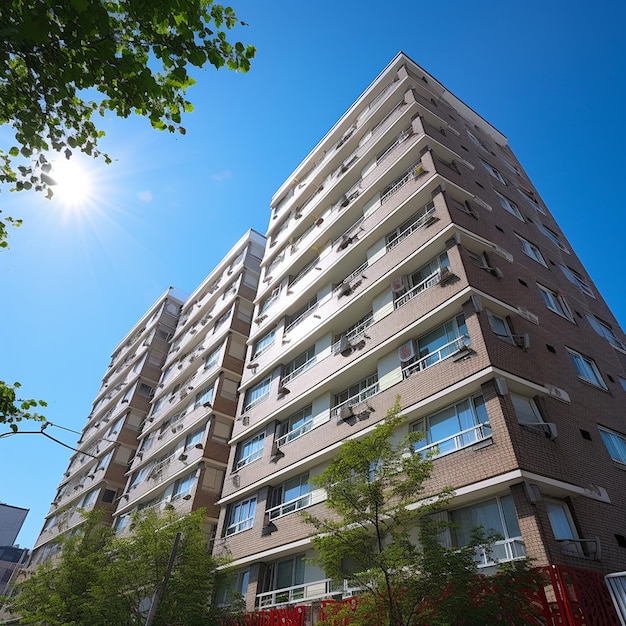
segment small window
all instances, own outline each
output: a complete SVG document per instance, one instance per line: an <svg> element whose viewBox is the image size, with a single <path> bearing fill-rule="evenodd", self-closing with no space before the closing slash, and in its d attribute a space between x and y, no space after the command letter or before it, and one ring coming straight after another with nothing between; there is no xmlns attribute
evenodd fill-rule
<svg viewBox="0 0 626 626"><path fill-rule="evenodd" d="M514 343L512 332L508 320L492 313L491 311L487 310L488 319L491 327L496 336L510 343Z"/></svg>
<svg viewBox="0 0 626 626"><path fill-rule="evenodd" d="M599 426L599 431L603 441L610 455L613 460L626 465L626 436L603 428Z"/></svg>
<svg viewBox="0 0 626 626"><path fill-rule="evenodd" d="M269 376L246 391L244 406L244 412L249 410L267 398L270 392L271 380L271 376Z"/></svg>
<svg viewBox="0 0 626 626"><path fill-rule="evenodd" d="M561 242L558 234L549 228L539 222L536 222L538 229L560 249L564 252L568 254L570 253L567 247Z"/></svg>
<svg viewBox="0 0 626 626"><path fill-rule="evenodd" d="M573 322L573 316L569 307L562 293L554 291L537 283L542 297L547 308Z"/></svg>
<svg viewBox="0 0 626 626"><path fill-rule="evenodd" d="M585 381L607 390L607 387L603 380L596 364L593 360L571 349L567 348L569 354L572 362L578 374L578 377Z"/></svg>
<svg viewBox="0 0 626 626"><path fill-rule="evenodd" d="M222 346L221 345L206 356L204 368L209 370L218 364Z"/></svg>
<svg viewBox="0 0 626 626"><path fill-rule="evenodd" d="M602 336L614 346L623 350L626 350L626 345L616 337L614 332L610 325L607 323L594 316L587 314L586 317L593 328L598 334Z"/></svg>
<svg viewBox="0 0 626 626"><path fill-rule="evenodd" d="M561 501L547 500L545 502L550 523L556 540L574 540L578 538L575 526L567 503Z"/></svg>
<svg viewBox="0 0 626 626"><path fill-rule="evenodd" d="M547 265L538 247L529 241L522 237L516 233L516 235L520 242L522 247L523 252L528 256L539 263L547 267Z"/></svg>
<svg viewBox="0 0 626 626"><path fill-rule="evenodd" d="M512 201L508 198L497 192L496 192L500 205L508 212L516 217L522 221L524 220L520 211L517 205Z"/></svg>
<svg viewBox="0 0 626 626"><path fill-rule="evenodd" d="M595 298L595 295L593 291L582 275L568 267L559 263L559 266L568 280L574 284L584 293L590 296Z"/></svg>
<svg viewBox="0 0 626 626"><path fill-rule="evenodd" d="M265 433L261 432L238 445L234 467L235 471L251 462L262 457L263 451Z"/></svg>
<svg viewBox="0 0 626 626"><path fill-rule="evenodd" d="M256 506L257 500L255 495L254 497L243 500L230 506L228 512L225 534L227 536L237 533L252 527L254 523L254 518L256 510Z"/></svg>
<svg viewBox="0 0 626 626"><path fill-rule="evenodd" d="M534 399L511 393L510 395L519 423L524 424L537 424L543 423L543 420L536 403Z"/></svg>
<svg viewBox="0 0 626 626"><path fill-rule="evenodd" d="M275 340L276 328L274 328L260 339L256 343L254 347L252 357L253 359L258 357L264 352L272 346Z"/></svg>
<svg viewBox="0 0 626 626"><path fill-rule="evenodd" d="M497 168L496 168L484 160L480 159L481 163L486 170L495 178L501 183L506 184L506 182L504 178Z"/></svg>

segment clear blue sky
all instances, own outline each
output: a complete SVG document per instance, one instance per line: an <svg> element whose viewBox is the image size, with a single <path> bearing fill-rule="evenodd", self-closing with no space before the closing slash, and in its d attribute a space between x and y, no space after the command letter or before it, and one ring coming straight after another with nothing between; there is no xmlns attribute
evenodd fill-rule
<svg viewBox="0 0 626 626"><path fill-rule="evenodd" d="M25 218L25 226L11 234L11 251L0 253L2 296L2 342L0 352L0 379L22 381L25 395L48 399L50 422L80 431L116 344L170 284L191 292L248 227L265 233L272 194L340 116L399 51L405 52L505 135L621 324L626 323L626 301L623 284L626 217L624 210L626 42L623 32L626 10L623 0L518 2L449 0L444 2L344 0L308 2L233 0L235 10L250 26L237 32L238 37L257 46L258 56L247 76L209 69L198 73L198 84L188 93L196 109L185 121L188 135L175 137L151 130L145 119L107 120L104 147L116 160L111 166L97 166L95 196L87 211L71 214L33 194L0 194L2 211ZM32 510L18 540L25 548L34 544L71 452L35 434L0 439L0 501ZM78 436L55 429L48 431L72 445ZM7 132L0 128L0 145L7 150Z"/></svg>

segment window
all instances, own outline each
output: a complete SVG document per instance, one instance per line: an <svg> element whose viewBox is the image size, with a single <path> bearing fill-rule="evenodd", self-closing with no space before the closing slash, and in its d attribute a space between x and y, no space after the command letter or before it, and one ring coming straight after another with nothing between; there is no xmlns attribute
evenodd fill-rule
<svg viewBox="0 0 626 626"><path fill-rule="evenodd" d="M244 406L244 412L249 410L267 398L270 392L271 376L268 377L246 391Z"/></svg>
<svg viewBox="0 0 626 626"><path fill-rule="evenodd" d="M352 385L338 394L334 395L334 401L333 406L335 414L339 408L343 406L351 406L364 401L371 396L377 394L379 389L377 372Z"/></svg>
<svg viewBox="0 0 626 626"><path fill-rule="evenodd" d="M259 308L259 315L262 315L278 297L280 292L280 287L275 287L272 291L270 295L262 302Z"/></svg>
<svg viewBox="0 0 626 626"><path fill-rule="evenodd" d="M476 145L482 148L483 150L488 151L488 148L484 142L471 132L467 129L467 134L471 141Z"/></svg>
<svg viewBox="0 0 626 626"><path fill-rule="evenodd" d="M576 285L582 292L590 296L595 298L594 292L586 281L581 274L564 265L559 264L559 266L569 281Z"/></svg>
<svg viewBox="0 0 626 626"><path fill-rule="evenodd" d="M487 314L490 325L496 336L510 343L513 343L513 337L508 320L492 313L491 311L487 310Z"/></svg>
<svg viewBox="0 0 626 626"><path fill-rule="evenodd" d="M273 345L275 338L276 328L274 328L260 339L256 343L254 347L252 357L253 359L258 357Z"/></svg>
<svg viewBox="0 0 626 626"><path fill-rule="evenodd" d="M187 435L185 439L184 446L185 450L199 444L200 446L203 438L204 433L204 429L201 429Z"/></svg>
<svg viewBox="0 0 626 626"><path fill-rule="evenodd" d="M204 368L209 369L213 367L218 363L222 347L221 345L206 356Z"/></svg>
<svg viewBox="0 0 626 626"><path fill-rule="evenodd" d="M548 309L572 321L574 320L570 309L561 292L556 292L537 283L543 300Z"/></svg>
<svg viewBox="0 0 626 626"><path fill-rule="evenodd" d="M227 586L223 588L220 593L220 606L227 606L237 601L242 601L246 594L249 582L249 569L237 571L233 576L233 578L228 580Z"/></svg>
<svg viewBox="0 0 626 626"><path fill-rule="evenodd" d="M613 460L626 465L626 436L617 433L603 428L599 427L599 431L605 445L610 455Z"/></svg>
<svg viewBox="0 0 626 626"><path fill-rule="evenodd" d="M398 354L402 364L403 378L407 378L411 375L427 368L457 353L463 347L469 345L469 337L462 313L414 342L408 342L400 347ZM415 349L413 343L417 344Z"/></svg>
<svg viewBox="0 0 626 626"><path fill-rule="evenodd" d="M313 427L312 408L312 404L308 406L289 417L287 421L280 425L277 434L278 436L276 442L279 447L303 435Z"/></svg>
<svg viewBox="0 0 626 626"><path fill-rule="evenodd" d="M268 564L263 581L263 588L265 592L287 589L304 583L304 556L300 555L288 559ZM277 595L272 603L275 604L289 601L289 597L282 598L281 596ZM263 602L264 598L260 598L260 607L265 606ZM286 591L286 595L290 592ZM269 599L271 602L271 595Z"/></svg>
<svg viewBox="0 0 626 626"><path fill-rule="evenodd" d="M508 198L497 192L496 192L500 205L508 212L516 217L522 221L524 220L520 211L516 204Z"/></svg>
<svg viewBox="0 0 626 626"><path fill-rule="evenodd" d="M518 184L518 189L521 193L525 199L532 203L533 208L542 213L546 215L546 211L540 206L539 202L534 193L533 190L528 188L521 184Z"/></svg>
<svg viewBox="0 0 626 626"><path fill-rule="evenodd" d="M476 559L479 567L485 567L504 561L509 561L519 558L523 558L526 554L513 501L512 496L506 495L452 511L451 516L452 520L456 526L453 530L456 546L465 546L471 543L477 530L482 531L485 536L496 536L500 538L496 540L488 547L478 546L476 554Z"/></svg>
<svg viewBox="0 0 626 626"><path fill-rule="evenodd" d="M473 444L492 435L491 429L488 425L488 417L482 395L478 395L465 400L424 418L413 424L411 428L414 432L420 431L424 434L424 438L415 444L415 451L423 455L436 456L441 456Z"/></svg>
<svg viewBox="0 0 626 626"><path fill-rule="evenodd" d="M255 460L261 458L263 451L265 433L262 432L237 445L238 446L237 455L236 454L235 471Z"/></svg>
<svg viewBox="0 0 626 626"><path fill-rule="evenodd" d="M227 523L225 532L226 536L237 533L252 527L254 523L254 519L257 500L255 495L254 497L243 500L230 506L227 517Z"/></svg>
<svg viewBox="0 0 626 626"><path fill-rule="evenodd" d="M85 508L89 506L95 502L99 489L95 489L87 493L82 500L79 505L81 508Z"/></svg>
<svg viewBox="0 0 626 626"><path fill-rule="evenodd" d="M273 490L271 500L271 507L267 512L270 520L280 517L301 509L307 506L311 503L311 497L308 473L301 476L286 481L281 485Z"/></svg>
<svg viewBox="0 0 626 626"><path fill-rule="evenodd" d="M504 178L497 168L496 168L484 160L480 159L481 163L486 170L495 178L501 183L506 184L506 182Z"/></svg>
<svg viewBox="0 0 626 626"><path fill-rule="evenodd" d="M565 253L569 254L568 248L561 242L559 237L557 233L552 230L539 222L535 222L540 231L554 243L558 247Z"/></svg>
<svg viewBox="0 0 626 626"><path fill-rule="evenodd" d="M180 479L176 480L173 486L172 493L172 500L176 500L184 498L186 496L190 495L196 480L194 472Z"/></svg>
<svg viewBox="0 0 626 626"><path fill-rule="evenodd" d="M511 393L510 395L518 420L522 424L530 424L543 423L543 420L536 403L534 399Z"/></svg>
<svg viewBox="0 0 626 626"><path fill-rule="evenodd" d="M395 282L391 284L394 295L394 307L398 308L426 289L438 283L443 269L449 267L449 261L447 253L443 253L428 263L412 274L402 278L402 284L399 289L395 289Z"/></svg>
<svg viewBox="0 0 626 626"><path fill-rule="evenodd" d="M213 397L214 385L212 384L199 391L196 395L194 404L194 408L197 408L201 406L210 406Z"/></svg>
<svg viewBox="0 0 626 626"><path fill-rule="evenodd" d="M550 523L556 540L570 540L577 539L577 534L569 508L565 502L550 500L546 500L545 503Z"/></svg>
<svg viewBox="0 0 626 626"><path fill-rule="evenodd" d="M285 383L298 377L312 367L316 362L315 346L314 345L284 366L283 375L281 382Z"/></svg>
<svg viewBox="0 0 626 626"><path fill-rule="evenodd" d="M595 331L602 336L614 346L624 350L626 350L626 345L615 337L614 332L609 324L591 315L587 314L587 319Z"/></svg>
<svg viewBox="0 0 626 626"><path fill-rule="evenodd" d="M603 380L595 362L591 359L571 349L567 348L569 354L572 362L577 371L579 378L596 386L607 389L607 387Z"/></svg>
<svg viewBox="0 0 626 626"><path fill-rule="evenodd" d="M547 265L540 251L537 246L522 237L516 233L516 235L520 242L522 247L523 252L528 256L534 260L547 267Z"/></svg>
<svg viewBox="0 0 626 626"><path fill-rule="evenodd" d="M619 381L624 391L626 391L626 379L620 376L619 377Z"/></svg>

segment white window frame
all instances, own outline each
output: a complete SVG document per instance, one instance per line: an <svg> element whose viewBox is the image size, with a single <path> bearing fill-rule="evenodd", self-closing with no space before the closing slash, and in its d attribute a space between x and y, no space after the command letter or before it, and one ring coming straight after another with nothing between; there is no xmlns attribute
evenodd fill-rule
<svg viewBox="0 0 626 626"><path fill-rule="evenodd" d="M215 367L219 361L220 354L222 349L222 345L221 345L215 349L210 353L206 356L204 367L205 370Z"/></svg>
<svg viewBox="0 0 626 626"><path fill-rule="evenodd" d="M245 412L251 409L269 397L271 385L271 376L267 377L246 391L245 400L243 411Z"/></svg>
<svg viewBox="0 0 626 626"><path fill-rule="evenodd" d="M544 421L536 402L533 398L514 393L510 393L511 400L517 417L520 424L543 424Z"/></svg>
<svg viewBox="0 0 626 626"><path fill-rule="evenodd" d="M308 432L313 428L313 418L312 405L310 404L288 418L288 420L282 425L284 432L275 440L278 446L284 445L302 436ZM296 427L294 426L300 424Z"/></svg>
<svg viewBox="0 0 626 626"><path fill-rule="evenodd" d="M569 354L571 360L578 374L578 378L597 387L607 390L608 388L604 382L597 366L594 360L585 356L578 352L569 348L566 348Z"/></svg>
<svg viewBox="0 0 626 626"><path fill-rule="evenodd" d="M592 327L599 335L603 337L613 346L622 350L626 350L626 345L617 338L613 330L609 324L590 314L586 314L587 319Z"/></svg>
<svg viewBox="0 0 626 626"><path fill-rule="evenodd" d="M486 310L488 319L492 330L497 337L509 343L514 343L513 334L511 330L510 325L507 319L496 314L489 310Z"/></svg>
<svg viewBox="0 0 626 626"><path fill-rule="evenodd" d="M297 511L310 505L312 498L311 484L309 478L309 473L304 474L285 481L277 487L272 495L272 507L267 509L268 516L271 521ZM286 491L290 483L294 483L294 488L298 490L298 495L294 498L286 501Z"/></svg>
<svg viewBox="0 0 626 626"><path fill-rule="evenodd" d="M595 298L595 295L589 284L587 282L579 273L566 266L562 264L558 264L564 274L568 280L577 286L582 292L591 297Z"/></svg>
<svg viewBox="0 0 626 626"><path fill-rule="evenodd" d="M254 359L258 358L262 354L267 350L274 344L276 333L276 327L267 333L256 342L254 346L252 357Z"/></svg>
<svg viewBox="0 0 626 626"><path fill-rule="evenodd" d="M511 200L505 196L496 191L495 192L496 196L498 197L499 203L503 209L524 223L525 221L516 203Z"/></svg>
<svg viewBox="0 0 626 626"><path fill-rule="evenodd" d="M612 460L621 464L626 465L626 435L621 434L603 427L599 426L598 427L601 437Z"/></svg>
<svg viewBox="0 0 626 626"><path fill-rule="evenodd" d="M481 158L480 160L482 165L490 174L493 177L501 183L506 185L506 181L498 169L486 161Z"/></svg>
<svg viewBox="0 0 626 626"><path fill-rule="evenodd" d="M237 453L234 466L234 470L237 470L262 457L264 448L265 432L263 431L256 434L244 441L240 443L237 449ZM250 448L251 451L246 452L246 448Z"/></svg>
<svg viewBox="0 0 626 626"><path fill-rule="evenodd" d="M225 536L230 536L246 530L250 528L254 525L254 520L256 512L257 497L256 495L232 504L229 508L227 520L225 527Z"/></svg>
<svg viewBox="0 0 626 626"><path fill-rule="evenodd" d="M196 394L194 404L194 409L207 404L211 404L213 400L214 390L214 383L211 383Z"/></svg>
<svg viewBox="0 0 626 626"><path fill-rule="evenodd" d="M537 283L539 289L544 303L549 310L567 319L572 322L575 322L570 308L563 295L541 284Z"/></svg>
<svg viewBox="0 0 626 626"><path fill-rule="evenodd" d="M546 267L548 266L541 252L537 246L520 235L515 233L521 244L522 250L527 256Z"/></svg>
<svg viewBox="0 0 626 626"><path fill-rule="evenodd" d="M570 254L569 250L561 241L557 233L548 227L537 221L536 224L537 228L553 243L560 249L565 253Z"/></svg>

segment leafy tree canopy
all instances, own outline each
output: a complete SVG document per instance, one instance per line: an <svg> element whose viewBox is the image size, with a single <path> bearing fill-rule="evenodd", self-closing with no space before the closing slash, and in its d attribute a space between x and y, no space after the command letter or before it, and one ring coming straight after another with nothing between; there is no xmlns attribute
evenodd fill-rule
<svg viewBox="0 0 626 626"><path fill-rule="evenodd" d="M401 439L397 433L403 421L398 402L370 435L344 442L339 452L323 473L312 479L316 487L326 489L330 517L316 517L305 514L305 519L317 530L311 541L318 554L317 561L328 577L338 581L345 580L353 588L358 590L355 602L340 604L327 611L323 626L346 624L353 626L367 626L374 623L384 626L479 626L489 623L510 626L531 624L535 609L531 602L519 602L524 593L537 587L538 580L525 561L518 561L493 578L478 575L474 558L476 546L488 546L495 538L477 529L471 545L460 547L445 547L440 535L451 527L437 512L450 501L451 493L447 488L435 494L425 492L425 483L433 470L433 461L413 452L414 443L423 435L417 432Z"/></svg>
<svg viewBox="0 0 626 626"><path fill-rule="evenodd" d="M45 155L50 151L63 153L68 159L75 150L110 161L107 155L100 152L98 142L104 133L94 121L95 114L102 116L111 112L123 118L135 114L147 117L154 128L185 134L181 115L194 109L184 93L195 82L188 73L192 65L199 68L208 64L246 73L255 54L254 46L228 42L227 31L242 23L232 8L214 4L212 0L161 0L154 2L142 0L5 0L0 3L0 125L10 124L14 132L14 142L0 151L0 183L10 183L15 191L33 189L51 194L50 185L54 183L51 166ZM19 225L19 221L8 219L0 222L0 247L6 247L7 225Z"/></svg>
<svg viewBox="0 0 626 626"><path fill-rule="evenodd" d="M176 534L182 533L171 575L166 585L153 622L154 626L195 626L212 623L223 613L211 602L222 573L216 567L220 564L208 553L204 510L198 510L180 519L172 510L159 515L152 511L135 518L131 536L124 538L116 537L110 527L103 525L99 511L88 514L80 532L62 541L60 558L47 561L16 587L16 595L5 600L13 614L21 616L20 624L57 626L144 626L150 598L163 580Z"/></svg>
<svg viewBox="0 0 626 626"><path fill-rule="evenodd" d="M17 432L19 422L25 419L44 421L45 417L32 410L38 407L43 407L47 406L46 402L42 400L24 399L18 397L18 391L21 385L16 381L12 386L0 380L0 424L8 424L12 432Z"/></svg>

